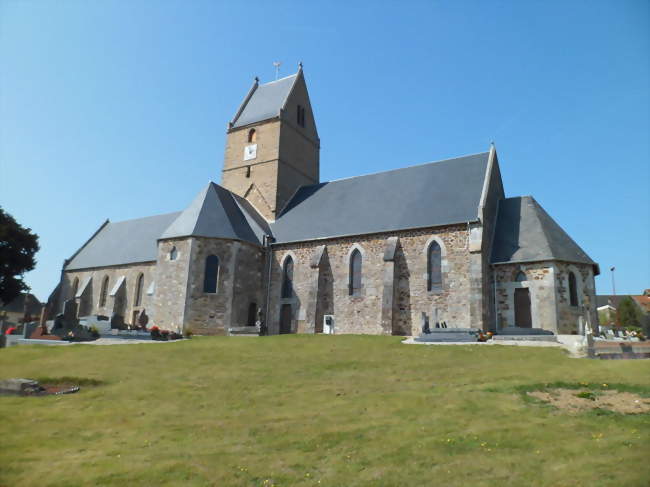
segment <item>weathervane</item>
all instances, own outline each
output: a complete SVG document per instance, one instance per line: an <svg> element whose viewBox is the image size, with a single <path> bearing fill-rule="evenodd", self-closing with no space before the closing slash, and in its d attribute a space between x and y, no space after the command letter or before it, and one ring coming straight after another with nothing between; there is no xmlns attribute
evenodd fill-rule
<svg viewBox="0 0 650 487"><path fill-rule="evenodd" d="M280 65L283 64L279 61L274 61L273 64L275 68L275 79L277 80L279 76Z"/></svg>

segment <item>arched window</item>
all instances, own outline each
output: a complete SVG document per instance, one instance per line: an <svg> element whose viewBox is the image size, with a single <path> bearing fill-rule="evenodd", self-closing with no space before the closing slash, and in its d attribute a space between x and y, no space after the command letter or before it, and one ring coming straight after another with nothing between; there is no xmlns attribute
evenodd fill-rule
<svg viewBox="0 0 650 487"><path fill-rule="evenodd" d="M73 299L76 297L78 289L79 284L79 280L78 277L75 277L72 286L72 294L71 298Z"/></svg>
<svg viewBox="0 0 650 487"><path fill-rule="evenodd" d="M428 291L437 290L442 289L442 253L439 243L434 240L429 246L427 254L427 274L428 278L427 287Z"/></svg>
<svg viewBox="0 0 650 487"><path fill-rule="evenodd" d="M217 285L219 270L219 261L218 257L214 255L211 255L206 258L204 280L204 293L217 293Z"/></svg>
<svg viewBox="0 0 650 487"><path fill-rule="evenodd" d="M350 257L349 272L349 296L358 295L358 294L362 286L362 257L361 253L358 249L354 249Z"/></svg>
<svg viewBox="0 0 650 487"><path fill-rule="evenodd" d="M100 293L100 299L99 306L103 308L106 304L107 294L108 290L109 278L108 276L105 276L102 282Z"/></svg>
<svg viewBox="0 0 650 487"><path fill-rule="evenodd" d="M578 295L577 290L576 277L573 272L569 272L568 281L569 285L570 305L573 306L578 306Z"/></svg>
<svg viewBox="0 0 650 487"><path fill-rule="evenodd" d="M282 298L291 298L293 295L293 275L294 265L292 257L288 256L284 262L281 295Z"/></svg>
<svg viewBox="0 0 650 487"><path fill-rule="evenodd" d="M173 246L169 253L169 260L176 260L177 258L177 254L178 254L177 250L175 246Z"/></svg>
<svg viewBox="0 0 650 487"><path fill-rule="evenodd" d="M522 282L527 281L527 278L524 272L523 271L519 271L516 276L515 279L516 282Z"/></svg>
<svg viewBox="0 0 650 487"><path fill-rule="evenodd" d="M134 300L134 306L139 307L137 306L141 306L142 300L142 295L144 284L144 275L141 273L138 277L136 283L135 295Z"/></svg>
<svg viewBox="0 0 650 487"><path fill-rule="evenodd" d="M254 129L250 129L248 133L248 141L249 143L253 143L256 142L256 130Z"/></svg>

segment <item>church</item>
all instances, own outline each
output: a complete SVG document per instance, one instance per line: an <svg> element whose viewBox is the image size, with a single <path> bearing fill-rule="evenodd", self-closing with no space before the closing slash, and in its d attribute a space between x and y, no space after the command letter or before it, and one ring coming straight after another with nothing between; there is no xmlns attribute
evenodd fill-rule
<svg viewBox="0 0 650 487"><path fill-rule="evenodd" d="M65 300L75 299L80 317L93 315L116 316L133 325L145 309L151 323L163 329L209 335L309 333L419 335L424 318L456 327L497 331L511 327L544 329L557 334L580 333L583 318L597 324L594 277L599 274L599 267L531 196L506 197L496 148L492 145L485 152L378 173L327 182L320 182L319 138L302 66L296 74L261 85L256 78L228 126L221 184L210 183L181 211L118 222L107 221L64 263L60 282L49 300L50 313L59 313Z"/></svg>

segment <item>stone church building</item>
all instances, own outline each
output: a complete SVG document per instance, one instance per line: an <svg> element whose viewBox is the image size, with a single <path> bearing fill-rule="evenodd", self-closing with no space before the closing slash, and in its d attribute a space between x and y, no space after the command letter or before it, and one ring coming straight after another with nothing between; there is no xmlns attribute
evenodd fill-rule
<svg viewBox="0 0 650 487"><path fill-rule="evenodd" d="M106 221L64 264L59 285L49 300L51 311L59 312L65 300L76 299L79 315L119 315L132 324L145 308L152 324L171 330L191 329L194 333L219 335L247 331L256 332L255 324L259 319L268 333L320 333L333 327L335 333L412 335L420 332L423 314L433 323L445 320L448 327L470 327L493 331L512 326L547 329L556 333L579 333L579 317L589 315L596 324L594 276L600 272L598 266L530 196L506 198L495 146L486 152L384 172L328 182L320 182L320 141L302 67L294 75L261 85L256 79L228 126L221 184L209 183L183 211L118 222Z"/></svg>

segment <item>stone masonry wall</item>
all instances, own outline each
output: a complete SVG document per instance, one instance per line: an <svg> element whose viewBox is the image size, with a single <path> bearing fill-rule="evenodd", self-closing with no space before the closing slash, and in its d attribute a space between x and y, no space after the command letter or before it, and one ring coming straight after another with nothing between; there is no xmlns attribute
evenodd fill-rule
<svg viewBox="0 0 650 487"><path fill-rule="evenodd" d="M187 292L187 278L189 270L192 242L189 238L158 241L158 256L156 268L156 288L155 292L156 318L153 322L162 329L180 331L185 318L185 307ZM171 260L170 253L175 246L177 253L175 260Z"/></svg>
<svg viewBox="0 0 650 487"><path fill-rule="evenodd" d="M559 332L564 334L581 333L584 331L580 329L578 318L581 316L586 319L586 313L590 313L590 321L595 332L598 326L595 293L595 283L592 265L582 264L570 264L562 262L556 262L556 295L558 310L558 322ZM578 300L578 306L571 306L569 292L568 275L570 271L573 271L576 277Z"/></svg>
<svg viewBox="0 0 650 487"><path fill-rule="evenodd" d="M309 316L310 302L317 298L311 288L319 281L326 290L330 281L332 303L319 306L330 306L335 317L337 333L392 334L419 334L421 325L420 314L425 311L432 322L446 320L449 327L482 327L482 323L475 323L470 314L470 299L468 234L466 224L429 229L395 232L377 235L349 237L294 244L284 244L273 247L269 315L269 333L278 333L281 304L290 303L293 307L292 331L313 333L316 328L315 317ZM440 243L443 250L442 262L443 284L442 291L427 291L427 248L434 238ZM358 296L349 296L348 288L349 270L349 257L354 247L359 249L363 255L362 288ZM294 298L281 299L282 264L289 253L294 258ZM389 237L399 237L399 245L395 253L395 263L383 260ZM327 265L315 268L311 267L311 260L318 247L326 246ZM391 276L390 286L396 284L397 292L384 296L384 283L387 271L392 264L398 266ZM392 318L387 323L385 318L391 311L385 310L386 300L391 300Z"/></svg>
<svg viewBox="0 0 650 487"><path fill-rule="evenodd" d="M238 195L247 198L266 219L275 219L276 197L278 190L278 165L280 146L280 132L281 124L279 120L265 122L240 129L230 131L227 136L221 185ZM256 134L257 153L255 159L244 161L244 149L248 144L248 135L251 128L255 128Z"/></svg>
<svg viewBox="0 0 650 487"><path fill-rule="evenodd" d="M556 268L554 262L541 262L537 263L515 264L506 264L493 266L496 278L497 308L497 331L502 328L515 326L514 294L516 288L528 288L530 293L532 322L532 327L544 329L557 333L557 307L555 293L555 278ZM527 280L522 282L515 282L516 276L519 271L525 272Z"/></svg>
<svg viewBox="0 0 650 487"><path fill-rule="evenodd" d="M75 277L79 279L79 290L89 276L91 280L83 296L77 299L79 306L80 316L89 315L104 315L110 317L113 312L114 298L109 295L111 291L119 278L124 276L126 289L125 296L126 300L124 317L127 324L131 324L134 311L138 312L144 308L151 320L155 319L154 295L147 292L155 275L155 262L148 263L132 264L121 266L87 269L76 271L67 271L63 273L62 288L62 298L60 302L61 309L55 310L55 314L62 312L62 307L65 300L72 299L72 288ZM142 273L144 277L141 307L134 307L135 290L138 276ZM100 306L100 296L102 283L106 275L109 277L106 296L106 302L104 306Z"/></svg>
<svg viewBox="0 0 650 487"><path fill-rule="evenodd" d="M262 277L264 258L263 250L259 247L246 243L237 241L203 238L192 238L193 243L189 269L188 292L185 307L184 326L199 334L222 335L226 334L231 326L245 326L249 303L263 304ZM220 262L216 293L205 293L203 288L205 273L205 260L210 255L216 255Z"/></svg>
<svg viewBox="0 0 650 487"><path fill-rule="evenodd" d="M595 286L592 266L583 264L570 264L554 261L520 264L507 264L494 266L497 280L497 329L509 326L515 326L514 314L514 289L521 287L530 288L532 326L552 331L559 334L571 334L583 332L579 328L579 316L587 317L585 313L589 311L592 326L597 327L597 317L595 305ZM570 306L568 283L568 274L570 268L575 272L577 280L579 306ZM527 275L527 281L515 283L515 278L520 269Z"/></svg>

